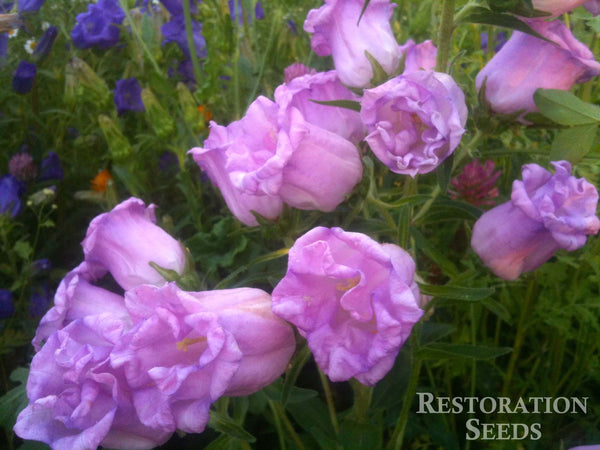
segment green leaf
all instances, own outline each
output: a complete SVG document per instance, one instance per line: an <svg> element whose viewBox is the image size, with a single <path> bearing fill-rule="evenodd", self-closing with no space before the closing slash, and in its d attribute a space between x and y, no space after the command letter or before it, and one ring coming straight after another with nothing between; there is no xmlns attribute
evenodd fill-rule
<svg viewBox="0 0 600 450"><path fill-rule="evenodd" d="M457 17L457 24L464 23L472 23L502 27L523 32L547 41L552 42L537 32L527 24L511 14L493 11L485 7L472 5L466 8Z"/></svg>
<svg viewBox="0 0 600 450"><path fill-rule="evenodd" d="M339 107L359 112L361 108L360 102L349 100L339 100L325 101L321 101L310 99L311 102L327 106Z"/></svg>
<svg viewBox="0 0 600 450"><path fill-rule="evenodd" d="M448 259L445 255L428 241L416 227L410 227L409 231L415 241L416 247L426 255L441 268L445 275L453 278L459 274L459 271L456 267L453 262Z"/></svg>
<svg viewBox="0 0 600 450"><path fill-rule="evenodd" d="M425 215L420 218L419 222L427 223L454 220L473 220L478 218L483 213L480 209L468 203L451 199L444 196L438 196L435 201Z"/></svg>
<svg viewBox="0 0 600 450"><path fill-rule="evenodd" d="M281 402L284 407L286 405L290 396L291 392L302 369L310 357L311 353L308 345L304 345L301 350L297 352L292 361L291 368L287 372L281 394Z"/></svg>
<svg viewBox="0 0 600 450"><path fill-rule="evenodd" d="M477 301L490 296L495 292L494 288L472 288L453 286L448 286L446 285L442 286L423 284L419 284L419 287L421 294L429 295L435 297L461 300L466 301Z"/></svg>
<svg viewBox="0 0 600 450"><path fill-rule="evenodd" d="M574 126L600 123L600 107L583 101L568 91L553 89L538 89L534 94L534 100L541 114L559 124L569 126Z"/></svg>
<svg viewBox="0 0 600 450"><path fill-rule="evenodd" d="M365 51L365 55L369 61L372 68L373 76L370 81L371 85L376 86L380 85L388 78L388 74L378 61L376 60L374 56L370 54L366 49Z"/></svg>
<svg viewBox="0 0 600 450"><path fill-rule="evenodd" d="M552 143L550 154L550 161L566 160L574 164L580 161L592 148L595 142L598 128L598 124L587 124L573 127L559 131Z"/></svg>
<svg viewBox="0 0 600 450"><path fill-rule="evenodd" d="M33 249L29 243L30 242L24 241L18 241L14 244L13 249L18 256L22 259L25 260L29 260L33 252Z"/></svg>
<svg viewBox="0 0 600 450"><path fill-rule="evenodd" d="M370 2L370 0L364 0L363 8L362 9L357 23L357 27L360 23L360 21L366 10Z"/></svg>
<svg viewBox="0 0 600 450"><path fill-rule="evenodd" d="M256 438L245 430L238 424L229 417L216 411L210 411L210 415L209 426L217 431L236 438L252 443L256 441Z"/></svg>
<svg viewBox="0 0 600 450"><path fill-rule="evenodd" d="M490 360L506 354L512 352L512 347L494 347L478 345L470 345L443 343L432 343L422 347L417 351L417 357L425 359L462 358L469 358L477 360Z"/></svg>
<svg viewBox="0 0 600 450"><path fill-rule="evenodd" d="M311 435L319 444L322 448L328 450L333 448L337 448L335 434L331 424L328 411L326 405L318 398L312 398L306 401L298 403L288 403L286 409L301 428Z"/></svg>
<svg viewBox="0 0 600 450"><path fill-rule="evenodd" d="M454 158L452 154L451 156L444 161L436 170L436 174L438 185L440 188L440 192L445 193L447 189L450 182Z"/></svg>
<svg viewBox="0 0 600 450"><path fill-rule="evenodd" d="M361 422L348 418L341 423L340 432L340 441L341 445L344 450L377 449L382 447L382 437L381 429L374 424Z"/></svg>
<svg viewBox="0 0 600 450"><path fill-rule="evenodd" d="M482 300L482 305L495 314L500 318L506 322L510 324L512 323L512 318L507 308L501 303L495 300L488 298Z"/></svg>

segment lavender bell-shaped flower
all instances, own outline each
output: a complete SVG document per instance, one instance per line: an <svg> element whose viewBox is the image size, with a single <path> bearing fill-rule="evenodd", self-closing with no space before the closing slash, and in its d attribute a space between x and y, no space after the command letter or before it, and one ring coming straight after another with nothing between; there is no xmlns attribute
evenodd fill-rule
<svg viewBox="0 0 600 450"><path fill-rule="evenodd" d="M556 170L553 174L536 164L523 165L522 172L523 181L514 180L511 201L498 206L483 214L474 225L471 243L473 249L490 269L498 276L507 280L515 280L524 272L535 270L549 259L560 249L572 251L584 246L588 235L596 235L600 228L600 220L596 215L598 193L595 187L584 179L578 179L571 175L571 165L566 161L552 162Z"/></svg>

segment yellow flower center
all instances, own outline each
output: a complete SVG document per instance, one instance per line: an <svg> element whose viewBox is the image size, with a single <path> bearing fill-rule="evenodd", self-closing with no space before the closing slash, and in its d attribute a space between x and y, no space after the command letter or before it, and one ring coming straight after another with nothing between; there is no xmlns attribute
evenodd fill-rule
<svg viewBox="0 0 600 450"><path fill-rule="evenodd" d="M188 351L188 346L191 345L198 343L206 342L206 337L201 337L197 338L185 338L182 340L176 343L176 347L178 351L179 350L186 352Z"/></svg>

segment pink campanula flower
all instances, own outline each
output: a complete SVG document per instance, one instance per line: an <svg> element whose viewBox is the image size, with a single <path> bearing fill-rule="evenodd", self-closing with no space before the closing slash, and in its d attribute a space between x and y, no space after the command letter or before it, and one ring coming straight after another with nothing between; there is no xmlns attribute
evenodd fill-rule
<svg viewBox="0 0 600 450"><path fill-rule="evenodd" d="M135 385L148 383L148 363L170 369L162 374L171 378L181 365L188 366L185 362L202 357L200 363L218 350L216 343L210 344L211 334L202 334L203 327L194 327L193 323L212 324L222 330L219 335L225 340L218 345L231 354L227 360L231 366L230 377L212 380L214 392L210 395L215 399L221 395L236 396L254 393L272 382L284 372L295 349L295 340L292 327L271 312L271 296L260 289L242 288L196 292L181 291L173 282L160 288L147 285L138 287L126 293L125 300L134 325L130 340L115 353L114 361L120 360L121 355L135 354L134 359L139 357L139 361L134 364L129 361L131 378ZM161 349L159 357L146 357L145 352L154 352L157 344ZM154 325L161 328L162 332L153 331ZM205 367L201 364L190 373Z"/></svg>
<svg viewBox="0 0 600 450"><path fill-rule="evenodd" d="M359 22L359 18L364 4L364 0L326 0L322 7L309 11L304 26L305 31L312 34L311 43L312 49L320 56L332 55L335 67L343 84L354 87L364 87L368 86L373 76L373 70L365 52L369 52L389 75L396 70L401 59L402 54L391 27L390 20L396 5L390 4L389 0L371 0Z"/></svg>
<svg viewBox="0 0 600 450"><path fill-rule="evenodd" d="M301 76L309 74L315 74L316 70L312 68L306 66L300 63L294 63L284 69L284 77L285 83L289 83L294 79Z"/></svg>
<svg viewBox="0 0 600 450"><path fill-rule="evenodd" d="M404 55L404 63L405 61L404 73L422 70L434 70L436 66L437 49L431 40L427 40L418 44L417 44L411 39L399 48Z"/></svg>
<svg viewBox="0 0 600 450"><path fill-rule="evenodd" d="M572 10L586 2L586 0L532 0L533 7L537 10L544 11L550 13L554 16L557 16Z"/></svg>
<svg viewBox="0 0 600 450"><path fill-rule="evenodd" d="M600 0L587 0L583 5L587 11L588 11L595 16L600 15Z"/></svg>
<svg viewBox="0 0 600 450"><path fill-rule="evenodd" d="M336 70L327 72L309 73L295 78L288 82L277 87L274 94L275 101L283 111L292 108L297 108L307 122L335 133L355 143L361 142L366 133L358 112L346 108L323 105L314 102L317 101L326 101L345 100L360 101L359 97L340 83Z"/></svg>
<svg viewBox="0 0 600 450"><path fill-rule="evenodd" d="M285 164L285 158L277 149L277 105L265 97L260 95L249 107L244 117L225 127L211 121L209 137L204 142L203 146L189 150L196 162L207 174L211 180L220 190L231 212L244 224L253 226L259 224L251 211L269 219L276 219L282 211L283 205L279 192L282 181L282 169Z"/></svg>
<svg viewBox="0 0 600 450"><path fill-rule="evenodd" d="M64 328L53 333L33 358L27 385L29 404L18 416L14 429L15 433L23 439L42 441L50 445L53 450L94 449L100 446L117 449L151 449L167 441L175 429L168 430L143 425L137 416L131 389L127 385L123 371L114 369L110 364L110 353L124 332L126 323L114 314L100 314L75 320Z"/></svg>
<svg viewBox="0 0 600 450"><path fill-rule="evenodd" d="M284 202L296 208L331 211L337 207L362 177L362 166L356 146L339 135L308 122L298 108L291 106L280 109L278 105L265 97L260 96L251 104L244 118L225 127L212 122L209 136L203 147L189 150L194 159L221 191L230 210L242 222L251 226L259 224L251 211L270 219L278 218Z"/></svg>
<svg viewBox="0 0 600 450"><path fill-rule="evenodd" d="M415 71L398 76L375 88L365 90L362 98L360 115L369 132L365 139L376 156L394 172L413 176L431 172L456 149L461 140L468 113L463 92L448 74L429 71Z"/></svg>
<svg viewBox="0 0 600 450"><path fill-rule="evenodd" d="M379 244L364 234L347 232L339 228L316 227L298 238L290 250L287 273L273 291L273 312L296 326L300 334L305 337L319 367L333 381L343 381L354 377L363 384L374 385L391 369L400 348L408 337L413 326L424 313L419 307L420 297L415 280L415 263L406 251L393 244Z"/></svg>
<svg viewBox="0 0 600 450"><path fill-rule="evenodd" d="M570 90L575 83L582 83L600 74L600 65L589 48L575 38L569 29L560 21L529 20L527 23L536 31L553 42L548 42L525 33L515 31L509 40L478 74L476 78L477 90L481 89L485 80L485 96L493 111L503 114L511 114L523 109L525 113L537 111L533 96L537 88ZM530 58L534 53L536 58Z"/></svg>
<svg viewBox="0 0 600 450"><path fill-rule="evenodd" d="M166 280L149 264L152 262L163 268L182 274L185 268L186 256L182 245L156 224L154 205L146 207L141 199L131 198L116 206L112 211L99 215L91 221L85 238L82 243L86 262L97 278L107 270L125 291L140 284L164 284Z"/></svg>
<svg viewBox="0 0 600 450"><path fill-rule="evenodd" d="M495 168L492 160L488 160L482 165L479 160L475 159L469 163L466 164L461 173L450 181L453 188L452 197L455 199L460 198L476 206L489 205L494 205L494 199L499 196L499 192L495 184L501 173L500 171L494 172Z"/></svg>
<svg viewBox="0 0 600 450"><path fill-rule="evenodd" d="M596 215L598 193L595 187L582 178L578 179L571 175L571 165L566 161L552 162L556 170L553 174L536 164L523 165L522 172L523 181L517 180L513 182L511 201L498 206L483 214L474 225L471 243L474 250L488 267L499 277L509 280L515 280L521 273L534 270L551 258L554 253L560 249L573 251L583 246L587 239L587 235L596 235L600 228L600 221Z"/></svg>

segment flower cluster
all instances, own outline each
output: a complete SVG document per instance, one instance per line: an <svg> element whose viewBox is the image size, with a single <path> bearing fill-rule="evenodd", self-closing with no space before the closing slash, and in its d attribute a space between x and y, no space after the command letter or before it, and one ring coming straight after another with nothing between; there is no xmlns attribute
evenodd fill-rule
<svg viewBox="0 0 600 450"><path fill-rule="evenodd" d="M291 327L272 313L270 295L260 289L246 288L200 292L187 292L162 277L163 271L183 275L186 267L186 255L180 244L155 224L154 205L146 208L141 200L132 198L92 220L82 245L86 259L63 279L55 296L54 305L42 319L33 342L37 352L33 359L27 389L30 403L20 414L14 429L20 437L48 442L54 449L108 447L121 449L154 447L163 443L178 429L187 432L202 432L208 422L210 405L221 396L248 395L269 384L282 373L295 349L295 340ZM114 292L103 286L107 276L111 276L122 290Z"/></svg>
<svg viewBox="0 0 600 450"><path fill-rule="evenodd" d="M98 2L89 4L87 12L79 14L76 19L77 23L71 32L71 36L74 44L78 47L84 49L95 47L102 49L107 49L116 45L120 37L120 25L125 18L125 14L117 0L99 0Z"/></svg>

